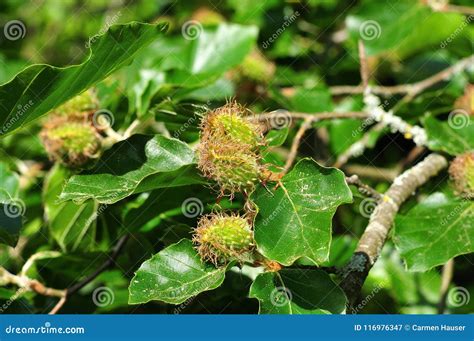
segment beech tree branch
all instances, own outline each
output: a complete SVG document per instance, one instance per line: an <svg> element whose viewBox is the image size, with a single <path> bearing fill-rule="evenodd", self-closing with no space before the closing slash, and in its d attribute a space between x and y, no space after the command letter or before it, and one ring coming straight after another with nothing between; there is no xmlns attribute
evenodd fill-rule
<svg viewBox="0 0 474 341"><path fill-rule="evenodd" d="M438 305L438 314L443 314L446 308L446 301L448 294L450 284L453 276L454 266L454 259L450 259L443 267L442 274L442 280L440 292L441 295L439 304Z"/></svg>
<svg viewBox="0 0 474 341"><path fill-rule="evenodd" d="M366 147L370 140L372 132L380 131L386 127L381 121L368 130L362 137L344 152L339 155L336 161L332 167L340 168L348 162L354 155L364 151Z"/></svg>
<svg viewBox="0 0 474 341"><path fill-rule="evenodd" d="M113 265L124 247L130 236L128 233L120 238L113 248L107 260L98 267L95 271L85 278L64 290L66 295L60 300L58 302L48 314L56 314L61 308L69 297L76 293L85 286L91 282L99 275Z"/></svg>
<svg viewBox="0 0 474 341"><path fill-rule="evenodd" d="M466 6L456 5L452 5L448 3L437 5L434 4L430 1L427 2L428 6L432 8L433 11L438 12L457 13L474 16L474 8Z"/></svg>
<svg viewBox="0 0 474 341"><path fill-rule="evenodd" d="M25 275L14 275L4 268L0 266L0 285L5 285L12 284L17 286L25 290L32 291L36 293L44 296L64 298L66 295L66 291L64 290L52 288L46 286L37 280L29 278Z"/></svg>
<svg viewBox="0 0 474 341"><path fill-rule="evenodd" d="M349 177L346 177L346 182L350 185L354 185L358 189L360 193L373 198L378 201L378 200L382 199L382 195L377 191L373 188L366 184L361 181L357 175L353 175Z"/></svg>
<svg viewBox="0 0 474 341"><path fill-rule="evenodd" d="M362 86L364 90L367 89L368 85L369 77L369 71L368 64L366 56L365 48L364 44L362 40L358 40L358 47L360 66L360 73L362 82Z"/></svg>
<svg viewBox="0 0 474 341"><path fill-rule="evenodd" d="M107 260L98 267L95 271L85 278L67 289L67 297L69 297L77 292L93 280L104 271L106 270L114 264L120 253L123 248L128 240L130 235L126 234L119 239L117 243L112 250L110 255Z"/></svg>
<svg viewBox="0 0 474 341"><path fill-rule="evenodd" d="M323 112L307 113L297 112L284 111L280 112L273 112L257 114L249 119L260 121L269 121L281 119L285 115L294 119L301 119L305 120L307 119L312 122L316 122L321 120L332 119L355 118L367 118L368 114L364 112Z"/></svg>
<svg viewBox="0 0 474 341"><path fill-rule="evenodd" d="M291 125L292 121L301 119L309 122L308 123L309 124L323 120L334 119L356 118L363 119L367 118L369 114L365 112L325 112L305 113L301 112L279 111L273 111L271 112L258 114L249 117L249 120L260 122L264 130L267 131L276 128L280 129L282 127Z"/></svg>
<svg viewBox="0 0 474 341"><path fill-rule="evenodd" d="M343 271L343 279L341 285L348 298L348 312L352 313L354 304L359 297L361 289L370 270L380 255L382 248L386 241L397 213L402 203L408 199L413 193L418 188L424 184L432 177L436 175L449 164L443 156L436 154L431 154L422 161L396 178L372 214L368 225L360 239L356 250L350 262L346 266Z"/></svg>
<svg viewBox="0 0 474 341"><path fill-rule="evenodd" d="M304 135L307 130L311 127L312 121L312 117L307 117L301 125L297 132L296 133L293 141L292 144L289 155L286 162L283 170L283 174L286 174L289 170L293 164L296 158L299 146Z"/></svg>

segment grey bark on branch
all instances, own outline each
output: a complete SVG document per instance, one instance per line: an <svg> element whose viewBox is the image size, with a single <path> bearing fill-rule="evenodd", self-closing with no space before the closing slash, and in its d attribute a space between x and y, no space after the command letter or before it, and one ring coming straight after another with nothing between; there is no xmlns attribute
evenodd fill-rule
<svg viewBox="0 0 474 341"><path fill-rule="evenodd" d="M382 248L386 241L394 221L396 215L400 207L413 193L418 188L427 182L431 177L435 176L448 165L447 160L442 156L438 154L431 154L422 161L396 178L372 214L368 225L359 241L358 245L351 260L342 271L342 278L341 287L345 292L348 299L348 313L354 312L353 308L355 303L359 297L362 287L369 272L380 255Z"/></svg>

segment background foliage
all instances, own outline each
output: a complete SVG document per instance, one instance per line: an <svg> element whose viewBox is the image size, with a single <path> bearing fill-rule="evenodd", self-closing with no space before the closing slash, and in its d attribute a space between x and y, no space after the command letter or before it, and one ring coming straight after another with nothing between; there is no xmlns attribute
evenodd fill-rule
<svg viewBox="0 0 474 341"><path fill-rule="evenodd" d="M61 313L344 313L346 298L338 285L340 273L314 268L341 269L350 259L376 203L346 184L342 170L327 169L365 135L367 149L340 167L348 175L356 173L379 192L385 192L396 176L428 154L428 148L412 153L417 147L408 135L388 129L372 130L360 118L315 121L300 145L298 160L278 187L259 185L252 196L259 212L255 221L255 238L261 254L288 267L278 272L263 272L261 268L233 264L217 268L200 260L189 238L200 216L217 208L217 195L210 182L197 172L194 148L198 140L200 117L209 109L220 107L233 97L255 113L283 110L302 113L363 111L364 106L362 93L338 94L336 86L361 84L358 40L364 42L372 85L398 85L421 81L473 54L474 17L456 11L434 10L429 1L330 1L227 0L223 1L4 1L0 5L0 109L1 138L0 143L0 265L13 274L22 274L51 288L70 288L106 263L108 268L67 299ZM473 201L458 197L446 170L423 187L401 207L390 238L364 284L356 313L436 313L442 300L442 265L456 257L445 312L454 313L474 312L472 268L474 237ZM449 158L474 150L473 91L467 92L474 79L472 65L405 101L401 92L382 96L382 105L409 123L425 127L430 151L438 151ZM69 170L49 159L38 134L49 112L93 85L113 131L127 139L113 140L94 165L84 170ZM54 307L59 298L19 289L0 275L0 311L8 313L47 313ZM267 134L268 146L262 151L264 162L283 168L300 122L287 120ZM240 210L246 199L238 194L233 200L222 198L218 207ZM250 65L249 58L257 49L266 57L265 67ZM13 20L19 21L19 33L6 30ZM453 120L453 110L462 110L460 123ZM455 2L454 6L468 6L468 0Z"/></svg>

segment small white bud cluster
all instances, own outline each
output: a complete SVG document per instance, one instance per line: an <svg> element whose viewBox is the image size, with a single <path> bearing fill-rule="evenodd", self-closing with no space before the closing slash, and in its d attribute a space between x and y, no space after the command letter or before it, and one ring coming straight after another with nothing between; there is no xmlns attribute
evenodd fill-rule
<svg viewBox="0 0 474 341"><path fill-rule="evenodd" d="M370 92L370 88L368 88L364 94L365 109L376 122L381 122L385 125L390 127L393 132L399 132L404 134L405 138L414 140L415 144L419 146L424 146L427 142L427 138L425 130L422 127L410 125L398 116L394 115L392 111L386 111L381 107L381 103L379 98Z"/></svg>
<svg viewBox="0 0 474 341"><path fill-rule="evenodd" d="M365 144L360 141L358 141L356 142L350 146L348 151L349 155L354 156L352 157L357 157L362 155L365 149Z"/></svg>

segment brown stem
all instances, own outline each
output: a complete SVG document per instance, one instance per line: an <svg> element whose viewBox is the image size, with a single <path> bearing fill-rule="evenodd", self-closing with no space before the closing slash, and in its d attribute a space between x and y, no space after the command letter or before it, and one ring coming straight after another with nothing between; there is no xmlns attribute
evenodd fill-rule
<svg viewBox="0 0 474 341"><path fill-rule="evenodd" d="M443 267L442 274L442 281L440 291L440 301L438 305L438 314L442 314L445 312L446 306L446 301L448 294L448 290L453 276L454 264L454 259L450 259Z"/></svg>
<svg viewBox="0 0 474 341"><path fill-rule="evenodd" d="M369 74L368 65L366 55L365 48L364 44L362 40L359 40L358 43L359 56L360 66L360 73L362 82L362 86L364 90L368 88Z"/></svg>
<svg viewBox="0 0 474 341"><path fill-rule="evenodd" d="M398 168L389 169L369 166L356 164L351 164L343 167L344 171L349 174L356 174L362 178L367 178L384 181L391 182L400 174L400 170Z"/></svg>
<svg viewBox="0 0 474 341"><path fill-rule="evenodd" d="M296 158L299 146L304 135L306 131L310 128L312 123L312 119L311 117L307 117L301 125L297 132L296 132L290 151L288 158L286 162L283 170L283 174L286 174L288 172Z"/></svg>
<svg viewBox="0 0 474 341"><path fill-rule="evenodd" d="M378 201L382 198L382 195L377 191L368 185L362 182L357 175L353 175L349 177L346 177L346 181L349 185L353 185L358 188L359 192L365 195L373 198Z"/></svg>
<svg viewBox="0 0 474 341"><path fill-rule="evenodd" d="M67 297L69 297L77 292L97 277L101 273L106 270L114 264L118 256L128 240L130 236L129 234L122 236L112 250L111 254L105 262L91 274L85 278L81 281L75 284L67 289Z"/></svg>
<svg viewBox="0 0 474 341"><path fill-rule="evenodd" d="M378 131L382 130L385 126L381 121L380 123L378 123L374 126L368 131L364 133L360 140L356 142L364 146L364 150L366 148L365 147L369 142L372 133ZM352 156L352 149L348 148L346 151L339 155L336 161L333 166L333 167L340 168L347 163Z"/></svg>
<svg viewBox="0 0 474 341"><path fill-rule="evenodd" d="M67 301L67 297L65 296L61 298L53 308L48 314L51 315L53 315L57 313L63 306L66 302Z"/></svg>
<svg viewBox="0 0 474 341"><path fill-rule="evenodd" d="M8 284L12 284L24 289L30 290L36 293L44 296L57 297L63 297L66 295L65 290L57 289L48 287L43 284L35 279L31 279L24 275L14 275L4 268L0 266L0 283L3 285Z"/></svg>
<svg viewBox="0 0 474 341"><path fill-rule="evenodd" d="M316 122L321 120L332 119L354 118L358 118L362 119L368 117L368 114L364 112L319 112L313 113L291 112L271 112L254 115L249 118L253 120L264 121L275 120L281 118L283 114L288 116L294 119L301 119L305 120L308 119L312 122Z"/></svg>
<svg viewBox="0 0 474 341"><path fill-rule="evenodd" d="M463 14L468 15L474 15L474 8L466 6L454 5L447 3L440 6L436 6L432 4L431 4L429 0L427 3L429 7L431 7L432 10L436 12L455 13Z"/></svg>
<svg viewBox="0 0 474 341"><path fill-rule="evenodd" d="M65 290L57 289L52 288L44 286L43 284L36 280L32 280L28 282L28 287L35 292L39 294L44 296L59 297L63 298L66 294Z"/></svg>
<svg viewBox="0 0 474 341"><path fill-rule="evenodd" d="M99 275L113 265L115 262L130 236L128 233L119 239L117 243L113 248L111 253L107 260L103 263L92 273L87 277L66 289L65 290L65 298L62 302L61 299L56 305L50 312L50 314L54 314L58 312L64 304L66 300L96 278Z"/></svg>
<svg viewBox="0 0 474 341"><path fill-rule="evenodd" d="M409 152L406 158L401 161L400 165L400 169L403 169L407 167L416 161L426 150L426 148L422 146L416 146Z"/></svg>
<svg viewBox="0 0 474 341"><path fill-rule="evenodd" d="M350 262L345 267L341 285L345 292L348 298L348 308L349 313L353 312L353 307L360 294L361 289L370 270L378 258L385 243L392 226L395 217L402 203L408 199L414 192L418 188L424 184L432 177L438 174L441 170L447 166L448 162L443 156L436 154L431 154L422 161L396 178L372 214L367 227L359 241L358 246Z"/></svg>

